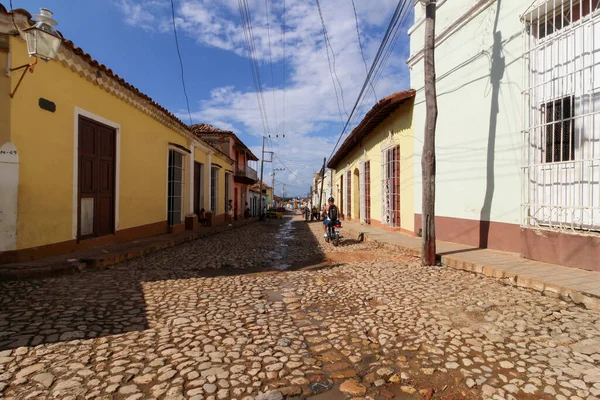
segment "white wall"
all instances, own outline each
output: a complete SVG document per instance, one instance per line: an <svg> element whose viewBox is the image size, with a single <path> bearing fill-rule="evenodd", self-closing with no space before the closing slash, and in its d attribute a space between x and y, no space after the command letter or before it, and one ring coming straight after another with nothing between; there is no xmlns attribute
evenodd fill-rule
<svg viewBox="0 0 600 400"><path fill-rule="evenodd" d="M17 213L18 199L19 177L19 158L17 148L10 142L0 145L0 252L5 251L16 250L17 246Z"/></svg>
<svg viewBox="0 0 600 400"><path fill-rule="evenodd" d="M456 218L476 220L481 219L516 224L520 223L520 194L522 86L522 26L519 17L529 5L521 0L450 0L438 6L436 34L440 35L460 18L465 16L472 7L480 13L436 47L436 66L439 115L436 136L437 170L436 215ZM414 62L411 72L411 85L417 92L414 109L415 155L415 213L421 214L421 158L426 114L423 84L423 59ZM423 49L424 24L415 27L411 36L411 56ZM498 113L495 119L492 110L497 95ZM499 7L499 17L495 35L494 26ZM416 20L422 12L416 10ZM421 9L418 1L415 8Z"/></svg>

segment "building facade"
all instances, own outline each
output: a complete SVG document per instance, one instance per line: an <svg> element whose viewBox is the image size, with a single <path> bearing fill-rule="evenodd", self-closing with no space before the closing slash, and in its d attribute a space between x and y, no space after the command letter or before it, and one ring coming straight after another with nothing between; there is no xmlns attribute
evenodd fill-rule
<svg viewBox="0 0 600 400"><path fill-rule="evenodd" d="M365 116L358 126L353 130L328 163L327 167L335 171L332 186L333 195L344 219L414 234L414 195L413 124L412 120L415 91L409 90L403 92L395 93L379 101Z"/></svg>
<svg viewBox="0 0 600 400"><path fill-rule="evenodd" d="M260 201L261 194L260 181L249 187L249 204L252 216L257 218L260 214L260 207L261 199ZM273 204L273 199L272 195L273 191L271 187L263 183L262 186L262 208L267 209L271 208Z"/></svg>
<svg viewBox="0 0 600 400"><path fill-rule="evenodd" d="M16 262L174 231L194 228L195 210L201 207L214 210L213 220L223 219L224 208L222 198L225 171L232 168L233 162L226 154L197 137L172 114L69 41L64 40L55 60L38 64L32 74L28 72L15 93L21 71L0 74L0 219L0 263ZM31 62L22 32L17 32L33 24L30 14L23 10L9 12L0 5L0 68L4 71ZM198 173L196 163L207 167ZM213 191L216 197L204 195Z"/></svg>
<svg viewBox="0 0 600 400"><path fill-rule="evenodd" d="M334 196L333 187L333 172L330 168L326 168L324 178L320 172L314 173L313 183L314 185L312 189L311 200L312 206L319 207L320 204L321 208L327 203L328 198Z"/></svg>
<svg viewBox="0 0 600 400"><path fill-rule="evenodd" d="M439 115L436 136L437 168L436 234L438 239L476 246L520 253L527 258L582 268L600 270L600 114L599 100L600 60L595 54L600 50L600 17L598 0L537 0L533 2L513 0L439 0L436 33L436 68ZM410 29L411 55L407 63L411 69L411 84L417 91L414 110L415 132L415 227L420 226L421 194L421 151L426 111L423 84L424 8L418 1L415 5L415 25Z"/></svg>
<svg viewBox="0 0 600 400"><path fill-rule="evenodd" d="M197 124L190 127L196 135L219 149L234 160L234 166L233 171L228 171L226 177L226 182L224 198L226 203L229 199L233 200L233 212L236 219L243 219L245 208L250 199L250 187L258 181L256 166L258 159L250 150L233 132L219 129L207 124Z"/></svg>

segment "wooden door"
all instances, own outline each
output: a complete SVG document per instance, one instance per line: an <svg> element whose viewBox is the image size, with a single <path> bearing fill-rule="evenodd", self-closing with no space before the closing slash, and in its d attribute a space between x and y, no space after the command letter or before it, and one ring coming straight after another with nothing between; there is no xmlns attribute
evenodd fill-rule
<svg viewBox="0 0 600 400"><path fill-rule="evenodd" d="M115 218L115 169L116 135L115 129L86 118L79 116L78 163L78 240L114 234Z"/></svg>
<svg viewBox="0 0 600 400"><path fill-rule="evenodd" d="M203 177L202 170L202 164L195 162L194 165L194 181L193 185L194 191L194 212L196 215L200 215L200 211L203 207L202 202L203 204L202 193L202 175Z"/></svg>

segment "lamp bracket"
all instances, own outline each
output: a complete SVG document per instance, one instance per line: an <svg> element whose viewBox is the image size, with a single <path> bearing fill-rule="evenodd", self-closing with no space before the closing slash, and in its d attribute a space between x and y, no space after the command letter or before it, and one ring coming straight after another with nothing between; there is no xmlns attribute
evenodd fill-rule
<svg viewBox="0 0 600 400"><path fill-rule="evenodd" d="M28 71L32 73L34 72L35 65L36 65L38 61L38 57L34 57L34 61L31 62L27 64L22 65L18 67L12 68L9 71L13 72L22 69L24 69L18 82L15 88L12 93L9 94L10 98L14 98L14 96L20 85L25 76Z"/></svg>

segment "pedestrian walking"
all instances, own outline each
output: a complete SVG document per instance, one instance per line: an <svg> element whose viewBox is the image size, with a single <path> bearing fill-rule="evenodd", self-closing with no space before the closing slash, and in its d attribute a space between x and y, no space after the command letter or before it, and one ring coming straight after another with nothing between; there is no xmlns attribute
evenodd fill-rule
<svg viewBox="0 0 600 400"><path fill-rule="evenodd" d="M233 209L232 200L230 199L227 204L227 210L226 217L227 221L226 221L229 225L227 226L232 226L233 218Z"/></svg>

